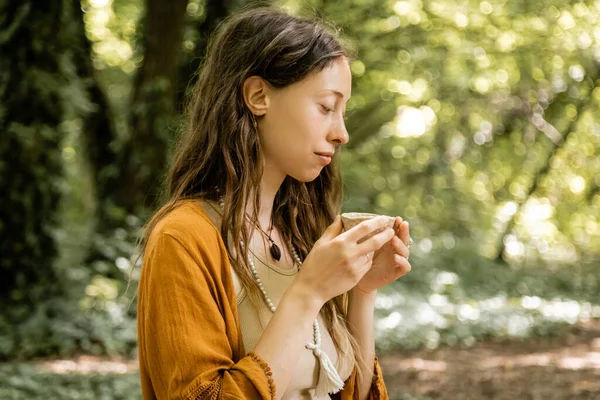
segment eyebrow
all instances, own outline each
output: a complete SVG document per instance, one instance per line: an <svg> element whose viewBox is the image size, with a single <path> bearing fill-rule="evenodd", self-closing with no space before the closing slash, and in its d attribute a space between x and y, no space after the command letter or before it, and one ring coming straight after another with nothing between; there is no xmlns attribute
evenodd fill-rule
<svg viewBox="0 0 600 400"><path fill-rule="evenodd" d="M336 90L332 89L325 89L319 92L330 92L334 94L341 99L345 98L344 97L344 95L340 92Z"/></svg>

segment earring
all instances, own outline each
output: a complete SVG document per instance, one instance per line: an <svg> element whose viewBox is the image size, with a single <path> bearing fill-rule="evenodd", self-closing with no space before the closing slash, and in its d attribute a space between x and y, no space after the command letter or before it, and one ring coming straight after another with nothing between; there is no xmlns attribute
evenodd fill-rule
<svg viewBox="0 0 600 400"><path fill-rule="evenodd" d="M251 115L252 122L255 129L256 131L257 129L257 123L255 117L253 113L249 114Z"/></svg>

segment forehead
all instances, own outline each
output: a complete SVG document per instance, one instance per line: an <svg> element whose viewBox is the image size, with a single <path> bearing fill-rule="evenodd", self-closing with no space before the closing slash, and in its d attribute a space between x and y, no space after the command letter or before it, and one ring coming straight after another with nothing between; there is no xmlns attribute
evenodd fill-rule
<svg viewBox="0 0 600 400"><path fill-rule="evenodd" d="M335 96L335 92L341 93L345 101L349 100L351 93L351 71L347 60L343 58L339 58L321 70L310 74L295 85L298 89L311 95L324 96Z"/></svg>

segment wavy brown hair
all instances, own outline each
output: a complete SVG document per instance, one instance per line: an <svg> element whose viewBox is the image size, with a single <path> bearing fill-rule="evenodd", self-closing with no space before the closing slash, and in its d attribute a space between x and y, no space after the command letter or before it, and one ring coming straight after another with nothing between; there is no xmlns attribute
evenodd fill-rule
<svg viewBox="0 0 600 400"><path fill-rule="evenodd" d="M283 88L325 68L340 57L350 60L354 57L348 47L342 45L339 30L321 20L290 15L278 9L261 7L234 14L221 24L211 38L206 55L197 80L190 93L184 132L178 141L166 184L166 201L147 224L140 246L142 254L153 227L183 200L200 199L216 201L223 199L224 205L221 235L227 244L229 239L236 245L229 255L230 263L256 306L263 299L251 274L243 243L249 243L250 234L246 221L246 204L251 201L254 205L252 218L256 223L260 201L260 184L263 172L263 154L257 130L253 127L252 116L245 103L242 93L243 82L250 76L259 76L275 88ZM292 242L303 258L341 210L342 186L339 170L338 151L331 162L314 181L304 183L287 176L274 199L273 221L286 243ZM327 301L321 311L338 353L353 362L363 362L359 349L347 326L347 293ZM343 348L344 339L348 339L351 345L350 352Z"/></svg>

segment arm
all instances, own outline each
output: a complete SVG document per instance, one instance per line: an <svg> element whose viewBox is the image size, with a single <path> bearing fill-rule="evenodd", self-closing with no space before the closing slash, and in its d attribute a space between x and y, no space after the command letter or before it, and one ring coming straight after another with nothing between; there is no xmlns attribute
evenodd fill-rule
<svg viewBox="0 0 600 400"><path fill-rule="evenodd" d="M366 365L368 369L361 365L362 379L357 385L360 395L360 400L364 400L368 398L374 372L372 368L375 361L374 334L374 312L375 302L377 291L368 294L352 289L349 294L348 317L349 328L352 334L357 341L360 348Z"/></svg>
<svg viewBox="0 0 600 400"><path fill-rule="evenodd" d="M237 362L233 362L233 351L227 332L233 328L230 321L226 322L222 312L223 300L216 295L218 286L210 272L210 257L201 251L191 252L176 238L161 231L154 242L147 248L140 285L139 304L139 331L140 359L150 378L152 387L158 398L199 399L219 394L219 398L243 398L272 399L274 390L279 399L288 385L293 370L302 351L304 342L312 334L312 323L316 317L321 305L301 295L292 287L286 293L252 353Z"/></svg>
<svg viewBox="0 0 600 400"><path fill-rule="evenodd" d="M349 293L349 300L347 317L349 329L354 337L357 341L360 348L365 362L368 369L363 366L355 366L354 370L346 382L343 390L331 396L333 400L387 400L389 398L377 357L375 356L374 343L374 334L373 330L374 322L374 311L376 292L368 294L352 289ZM358 380L357 369L361 368L362 377L361 381Z"/></svg>
<svg viewBox="0 0 600 400"><path fill-rule="evenodd" d="M370 269L349 293L349 306L347 316L349 328L358 343L367 364L373 360L373 370L364 371L365 366L360 366L364 378L359 382L355 373L356 369L346 383L344 389L339 396L332 398L341 400L385 399L389 398L382 376L378 360L374 353L374 336L373 332L374 308L377 289L407 274L412 269L408 259L410 253L408 249L410 245L409 223L396 216L394 225L397 235L376 252ZM372 383L366 378L371 377Z"/></svg>
<svg viewBox="0 0 600 400"><path fill-rule="evenodd" d="M293 285L286 291L276 310L255 346L254 351L262 357L270 366L273 373L275 384L277 388L277 399L281 398L291 379L298 361L303 351L306 351L304 346L308 338L312 337L313 324L322 305L303 295L300 290L296 291L296 287Z"/></svg>

